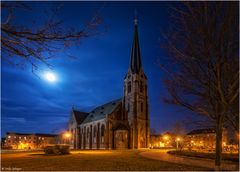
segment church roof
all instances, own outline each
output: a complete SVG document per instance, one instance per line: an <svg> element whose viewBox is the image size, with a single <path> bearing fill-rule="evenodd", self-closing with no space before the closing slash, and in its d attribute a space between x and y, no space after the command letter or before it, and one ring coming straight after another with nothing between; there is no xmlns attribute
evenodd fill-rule
<svg viewBox="0 0 240 172"><path fill-rule="evenodd" d="M132 47L131 56L130 65L130 69L134 75L134 73L139 73L140 70L142 66L141 58L140 49L138 35L138 28L137 21L135 18L134 33L134 37Z"/></svg>
<svg viewBox="0 0 240 172"><path fill-rule="evenodd" d="M73 109L73 114L76 120L77 124L81 124L87 116L89 114L85 112L81 112Z"/></svg>
<svg viewBox="0 0 240 172"><path fill-rule="evenodd" d="M105 118L106 116L107 115L112 113L120 104L122 100L123 99L118 99L97 107L91 111L83 122L82 122L83 124L86 123L94 121Z"/></svg>

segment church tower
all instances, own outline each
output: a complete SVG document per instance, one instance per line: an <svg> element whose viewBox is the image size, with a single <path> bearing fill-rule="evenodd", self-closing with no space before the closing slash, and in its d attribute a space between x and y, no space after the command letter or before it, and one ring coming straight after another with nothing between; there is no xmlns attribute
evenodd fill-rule
<svg viewBox="0 0 240 172"><path fill-rule="evenodd" d="M129 148L133 149L144 148L148 148L150 140L150 129L149 112L148 105L147 82L147 78L144 72L142 65L140 50L138 35L138 22L135 17L134 24L134 35L132 47L131 54L130 62L128 72L124 79L124 91L123 106L125 110L124 114L124 118L128 121L130 129L129 132Z"/></svg>

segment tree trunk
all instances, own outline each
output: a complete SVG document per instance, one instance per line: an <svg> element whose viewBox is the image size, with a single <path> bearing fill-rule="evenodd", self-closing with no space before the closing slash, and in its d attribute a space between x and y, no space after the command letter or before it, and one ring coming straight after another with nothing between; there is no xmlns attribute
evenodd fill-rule
<svg viewBox="0 0 240 172"><path fill-rule="evenodd" d="M222 140L223 126L222 122L221 117L218 118L221 118L217 121L216 130L216 150L215 157L216 155L215 160L215 170L218 171L222 169L220 169L221 165L221 161L222 147Z"/></svg>

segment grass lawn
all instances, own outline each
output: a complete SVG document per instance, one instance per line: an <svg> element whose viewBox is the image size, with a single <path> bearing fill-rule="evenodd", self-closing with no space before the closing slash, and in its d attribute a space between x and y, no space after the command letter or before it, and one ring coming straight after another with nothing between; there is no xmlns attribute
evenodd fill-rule
<svg viewBox="0 0 240 172"><path fill-rule="evenodd" d="M207 153L186 151L170 151L167 153L171 154L183 156L187 156L192 157L202 158L215 159L215 153ZM226 160L238 163L239 161L239 155L237 154L223 153L222 156L222 160Z"/></svg>
<svg viewBox="0 0 240 172"><path fill-rule="evenodd" d="M58 155L60 156L52 155L46 155L42 152L28 152L6 153L1 153L1 165L2 171L7 170L14 170L14 168L26 171L28 170L37 171L35 170L48 171L53 170L64 171L68 170L69 171L75 170L80 171L84 171L88 170L91 171L95 170L110 171L118 170L122 171L131 170L135 170L139 171L144 170L144 171L157 170L157 171L164 170L178 171L180 170L184 171L205 170L210 170L210 169L185 165L182 165L171 163L155 160L145 158L139 155L139 150L114 151L106 150L84 151L73 151L68 155Z"/></svg>

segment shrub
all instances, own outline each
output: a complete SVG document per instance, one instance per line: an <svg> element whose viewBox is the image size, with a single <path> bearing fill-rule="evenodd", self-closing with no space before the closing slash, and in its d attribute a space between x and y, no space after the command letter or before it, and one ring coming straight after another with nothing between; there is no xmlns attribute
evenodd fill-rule
<svg viewBox="0 0 240 172"><path fill-rule="evenodd" d="M53 154L53 146L45 146L44 149L45 154Z"/></svg>
<svg viewBox="0 0 240 172"><path fill-rule="evenodd" d="M47 145L49 146L45 146L44 149L45 154L54 154L58 155L63 154L69 154L69 145Z"/></svg>

